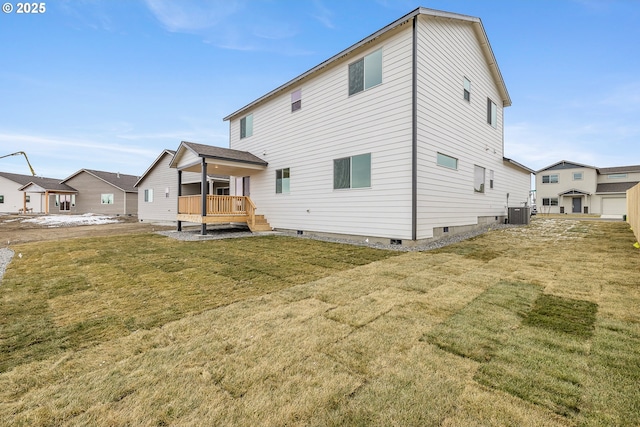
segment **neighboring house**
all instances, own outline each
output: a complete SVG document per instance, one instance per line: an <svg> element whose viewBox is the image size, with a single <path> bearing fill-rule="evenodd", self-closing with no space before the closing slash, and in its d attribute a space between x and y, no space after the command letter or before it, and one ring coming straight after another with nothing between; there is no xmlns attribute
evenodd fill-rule
<svg viewBox="0 0 640 427"><path fill-rule="evenodd" d="M626 191L640 182L640 165L602 168L582 164L563 160L537 171L536 176L536 194L538 213L572 213L597 214L606 217L622 218L626 213Z"/></svg>
<svg viewBox="0 0 640 427"><path fill-rule="evenodd" d="M178 170L169 167L176 151L165 149L154 161L134 185L138 190L138 218L140 222L171 223L176 223L178 196ZM181 195L196 195L201 193L201 175L197 173L185 172L182 176ZM217 195L229 195L229 176L208 175L207 179L208 187L208 194Z"/></svg>
<svg viewBox="0 0 640 427"><path fill-rule="evenodd" d="M74 200L64 195L54 195L54 204L60 212L78 214L91 213L111 215L137 215L138 207L138 190L134 185L139 180L137 176L86 169L82 169L60 182L77 190L78 193Z"/></svg>
<svg viewBox="0 0 640 427"><path fill-rule="evenodd" d="M64 195L69 197L70 201L75 199L76 190L64 184L59 179L0 172L0 212L11 213L27 212L38 213L50 213L51 207L47 202L49 199L49 195Z"/></svg>
<svg viewBox="0 0 640 427"><path fill-rule="evenodd" d="M331 235L355 236L395 243L428 239L504 220L508 206L523 206L528 203L532 170L504 157L503 110L511 101L480 18L419 8L224 118L230 124L230 147L234 153L248 153L263 163L231 174L230 188L233 195L250 195L251 203L276 228ZM177 154L172 167L195 171L199 163L210 167L206 156L189 155L181 158Z"/></svg>

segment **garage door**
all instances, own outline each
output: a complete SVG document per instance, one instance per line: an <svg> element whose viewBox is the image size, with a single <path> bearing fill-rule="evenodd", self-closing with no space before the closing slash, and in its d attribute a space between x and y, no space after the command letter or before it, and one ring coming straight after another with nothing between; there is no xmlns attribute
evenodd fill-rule
<svg viewBox="0 0 640 427"><path fill-rule="evenodd" d="M626 213L626 197L610 197L602 199L602 215L612 215L621 216Z"/></svg>

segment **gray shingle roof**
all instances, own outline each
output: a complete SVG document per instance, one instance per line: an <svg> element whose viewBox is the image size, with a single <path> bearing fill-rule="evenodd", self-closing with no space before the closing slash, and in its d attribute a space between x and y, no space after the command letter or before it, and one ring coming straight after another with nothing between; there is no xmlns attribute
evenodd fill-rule
<svg viewBox="0 0 640 427"><path fill-rule="evenodd" d="M117 173L86 169L82 169L62 181L64 182L83 172L87 173L125 192L137 193L138 189L134 186L138 180L138 176L122 174L123 173Z"/></svg>
<svg viewBox="0 0 640 427"><path fill-rule="evenodd" d="M617 183L602 183L597 185L596 193L622 193L633 187L639 183L637 182L621 182Z"/></svg>
<svg viewBox="0 0 640 427"><path fill-rule="evenodd" d="M184 141L182 141L182 144L195 152L198 156L208 158L215 158L221 160L237 161L238 162L262 165L267 165L267 162L254 155L249 152L213 146L207 145Z"/></svg>
<svg viewBox="0 0 640 427"><path fill-rule="evenodd" d="M617 167L599 168L598 170L600 174L604 174L627 173L639 173L640 171L640 165L633 165L631 166L621 166Z"/></svg>
<svg viewBox="0 0 640 427"><path fill-rule="evenodd" d="M4 172L0 172L0 176L17 183L20 184L21 188L32 183L46 190L53 191L61 191L76 192L76 190L69 186L60 182L63 180L56 178L49 178L36 176L16 174Z"/></svg>

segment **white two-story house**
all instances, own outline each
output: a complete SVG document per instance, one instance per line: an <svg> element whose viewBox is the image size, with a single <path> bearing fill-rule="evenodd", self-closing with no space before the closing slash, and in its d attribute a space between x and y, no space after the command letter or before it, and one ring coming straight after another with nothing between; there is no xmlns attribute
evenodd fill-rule
<svg viewBox="0 0 640 427"><path fill-rule="evenodd" d="M422 8L418 8L290 81L225 117L230 127L230 153L216 152L217 160L187 143L179 147L172 167L195 172L201 164L227 171L233 158L244 159L244 168L230 173L231 195L250 197L252 207L266 218L271 227L306 234L336 235L406 244L505 220L508 206L524 206L529 200L531 169L504 157L503 110L511 101L480 18Z"/></svg>
<svg viewBox="0 0 640 427"><path fill-rule="evenodd" d="M640 182L640 165L601 168L563 160L537 171L536 176L536 194L538 213L594 214L612 218L622 218L627 212L626 191Z"/></svg>

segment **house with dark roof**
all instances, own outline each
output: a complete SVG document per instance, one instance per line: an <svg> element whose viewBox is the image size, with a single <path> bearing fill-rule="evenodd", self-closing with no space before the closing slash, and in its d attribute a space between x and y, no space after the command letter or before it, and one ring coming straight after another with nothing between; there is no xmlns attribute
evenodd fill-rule
<svg viewBox="0 0 640 427"><path fill-rule="evenodd" d="M640 165L624 166L601 168L570 161L562 160L536 172L536 200L539 213L588 214L594 214L612 218L622 218L627 212L626 192L640 182Z"/></svg>
<svg viewBox="0 0 640 427"><path fill-rule="evenodd" d="M111 215L137 215L138 207L138 190L135 185L139 178L138 176L86 169L81 169L60 182L74 189L78 192L75 199L63 197L59 195L55 196L55 209L61 212L78 214L91 213Z"/></svg>
<svg viewBox="0 0 640 427"><path fill-rule="evenodd" d="M201 174L193 172L184 172L181 177L181 188L178 192L178 169L169 167L176 153L174 150L164 149L147 169L134 185L138 190L138 218L140 222L175 224L177 219L178 193L184 196L197 195L201 193ZM207 174L207 194L222 196L229 194L229 175Z"/></svg>
<svg viewBox="0 0 640 427"><path fill-rule="evenodd" d="M407 245L489 224L503 222L510 208L528 204L532 170L504 156L504 110L512 102L480 18L420 7L223 118L229 124L231 150L183 145L177 152L171 166L205 174L217 169L231 175L230 186L233 207L246 203L242 210L262 214L273 228L305 234L326 235ZM209 208L216 200L203 195L201 200L180 197L179 221L198 222L212 221Z"/></svg>
<svg viewBox="0 0 640 427"><path fill-rule="evenodd" d="M169 165L173 169L177 171L178 209L176 217L179 231L183 222L200 224L202 234L206 234L206 228L208 224L224 223L246 223L252 231L263 231L272 230L264 215L256 213L256 207L250 199L250 179L252 175L263 171L267 168L268 163L250 152L182 141ZM212 176L229 176L235 188L235 193L230 195L227 187L222 193L212 194L208 178ZM199 194L195 195L184 194L183 182L189 175L195 173L200 175L200 185Z"/></svg>
<svg viewBox="0 0 640 427"><path fill-rule="evenodd" d="M70 204L75 201L77 190L65 184L62 184L60 179L0 172L0 212L7 213L29 212L34 213L49 213L51 207L50 203L53 197L62 197L63 200L69 199Z"/></svg>

